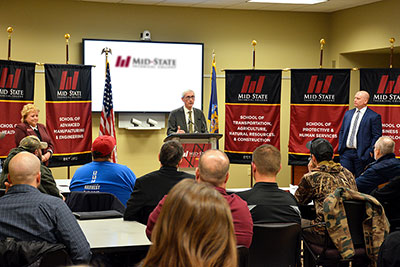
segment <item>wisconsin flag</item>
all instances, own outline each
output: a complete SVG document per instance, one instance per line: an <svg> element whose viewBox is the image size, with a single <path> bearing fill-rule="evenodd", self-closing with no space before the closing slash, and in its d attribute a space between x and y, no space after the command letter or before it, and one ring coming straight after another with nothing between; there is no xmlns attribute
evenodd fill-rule
<svg viewBox="0 0 400 267"><path fill-rule="evenodd" d="M215 59L214 57L212 62L211 81L211 92L210 103L209 107L208 120L210 120L210 133L218 133L219 131L218 116L218 105L217 96L216 75L216 68Z"/></svg>

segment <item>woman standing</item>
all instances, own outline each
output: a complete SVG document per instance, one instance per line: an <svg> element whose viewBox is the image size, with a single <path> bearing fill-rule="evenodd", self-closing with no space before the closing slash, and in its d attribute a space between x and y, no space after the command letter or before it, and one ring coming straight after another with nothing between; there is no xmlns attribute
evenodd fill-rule
<svg viewBox="0 0 400 267"><path fill-rule="evenodd" d="M39 109L32 104L26 104L21 111L21 123L16 125L15 132L15 140L16 146L19 146L20 141L25 137L30 135L34 135L38 137L42 142L46 142L49 146L47 148L42 150L42 162L47 163L53 153L54 146L50 136L47 131L46 127L42 124L38 123L38 119Z"/></svg>

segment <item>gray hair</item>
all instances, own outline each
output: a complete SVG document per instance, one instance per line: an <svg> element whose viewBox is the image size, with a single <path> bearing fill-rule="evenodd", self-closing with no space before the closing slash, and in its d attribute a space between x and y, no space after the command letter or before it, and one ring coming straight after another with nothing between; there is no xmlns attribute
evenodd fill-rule
<svg viewBox="0 0 400 267"><path fill-rule="evenodd" d="M394 153L395 147L395 143L390 137L386 136L381 136L376 142L375 144L375 148L380 150L380 152L382 155L386 155L392 153Z"/></svg>
<svg viewBox="0 0 400 267"><path fill-rule="evenodd" d="M184 91L183 90L182 97L183 98L187 93L192 92L195 96L195 92L193 90L189 89Z"/></svg>

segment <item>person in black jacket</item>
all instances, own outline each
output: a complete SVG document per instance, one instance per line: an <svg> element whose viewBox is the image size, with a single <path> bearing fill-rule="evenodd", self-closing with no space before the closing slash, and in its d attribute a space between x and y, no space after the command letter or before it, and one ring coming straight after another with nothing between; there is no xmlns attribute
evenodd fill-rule
<svg viewBox="0 0 400 267"><path fill-rule="evenodd" d="M150 214L160 201L169 191L172 187L180 181L186 178L190 178L194 179L195 176L191 174L177 170L180 163L182 161L183 151L182 145L176 141L172 140L164 143L161 149L158 157L162 167L158 170L147 174L137 179L132 193L127 203L127 207L124 216L124 220L137 221L143 224L147 224L147 221Z"/></svg>
<svg viewBox="0 0 400 267"><path fill-rule="evenodd" d="M276 181L276 176L281 168L281 155L279 150L272 145L264 144L255 149L253 153L252 168L254 174L255 184L253 188L236 194L246 201L250 209L252 217L254 223L287 223L292 222L300 224L301 222L300 213L297 202L293 195L280 189Z"/></svg>

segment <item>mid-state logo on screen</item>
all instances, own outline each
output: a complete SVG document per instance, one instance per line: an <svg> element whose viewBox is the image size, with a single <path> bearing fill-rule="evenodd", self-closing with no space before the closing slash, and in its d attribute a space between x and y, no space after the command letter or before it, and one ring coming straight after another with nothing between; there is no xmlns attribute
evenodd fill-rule
<svg viewBox="0 0 400 267"><path fill-rule="evenodd" d="M327 75L324 80L318 80L318 75L312 75L310 79L307 92L304 95L304 101L314 101L331 102L335 101L335 95L333 94L328 94L332 82L333 76L334 75Z"/></svg>
<svg viewBox="0 0 400 267"><path fill-rule="evenodd" d="M137 58L129 56L125 58L121 57L123 56L118 56L116 62L115 67L119 67L126 68L130 67L130 66L134 68L150 68L169 69L176 68L176 59L172 59L152 58L154 59L146 58Z"/></svg>
<svg viewBox="0 0 400 267"><path fill-rule="evenodd" d="M75 71L73 72L73 76L68 76L68 71L62 71L60 82L59 89L57 92L57 97L62 98L80 98L81 96L81 91L77 89L78 80L79 76L79 71Z"/></svg>
<svg viewBox="0 0 400 267"><path fill-rule="evenodd" d="M19 98L23 97L24 91L25 90L18 90L18 87L21 74L21 69L19 68L16 69L14 74L10 73L8 73L9 69L7 68L3 68L1 72L0 83L0 96L4 97L7 96L17 97Z"/></svg>
<svg viewBox="0 0 400 267"><path fill-rule="evenodd" d="M399 103L400 101L400 75L398 75L396 81L394 80L389 80L389 75L382 75L381 79L380 80L378 88L376 92L373 96L373 101L376 102L392 102Z"/></svg>
<svg viewBox="0 0 400 267"><path fill-rule="evenodd" d="M265 80L265 76L259 76L257 81L251 81L251 77L250 75L246 75L244 79L241 91L238 95L238 101L268 101L268 94L261 94L263 86Z"/></svg>

